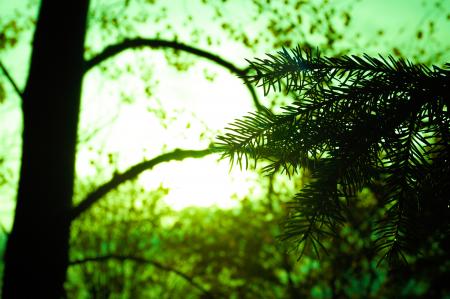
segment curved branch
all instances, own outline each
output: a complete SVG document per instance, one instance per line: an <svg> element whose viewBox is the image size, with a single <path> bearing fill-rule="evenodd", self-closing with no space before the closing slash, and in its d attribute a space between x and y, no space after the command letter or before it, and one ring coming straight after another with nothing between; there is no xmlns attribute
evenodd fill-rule
<svg viewBox="0 0 450 299"><path fill-rule="evenodd" d="M244 75L246 74L249 69L241 69L217 55L215 55L207 51L194 47L175 41L171 41L156 39L135 38L133 39L126 39L121 42L120 43L108 46L100 53L85 62L85 72L89 71L92 68L102 62L116 55L125 50L146 47L157 49L162 48L170 48L176 50L183 51L209 60L227 69L241 78L244 82L252 97L255 107L259 110L261 106L253 86Z"/></svg>
<svg viewBox="0 0 450 299"><path fill-rule="evenodd" d="M20 98L23 98L23 95L19 88L12 77L9 73L8 71L1 61L0 62L0 67L4 73L6 77L14 89L17 94L18 94Z"/></svg>
<svg viewBox="0 0 450 299"><path fill-rule="evenodd" d="M71 220L75 219L82 213L88 209L101 198L111 191L118 187L121 184L127 181L135 178L144 171L148 170L161 163L175 160L179 161L188 158L201 158L214 152L215 151L209 148L202 150L186 150L176 149L172 152L166 153L149 160L141 162L129 168L124 172L120 174L116 174L107 182L100 186L90 193L76 206L72 209L70 217Z"/></svg>
<svg viewBox="0 0 450 299"><path fill-rule="evenodd" d="M70 261L69 266L82 264L89 262L103 262L109 260L113 260L124 261L128 260L133 261L139 263L150 264L159 269L165 271L173 273L179 276L185 280L193 286L201 291L205 294L209 296L208 298L213 298L213 294L194 281L194 279L188 275L180 271L169 266L164 265L156 261L140 257L120 255L113 254L111 255L107 255L94 257L90 257L77 260Z"/></svg>

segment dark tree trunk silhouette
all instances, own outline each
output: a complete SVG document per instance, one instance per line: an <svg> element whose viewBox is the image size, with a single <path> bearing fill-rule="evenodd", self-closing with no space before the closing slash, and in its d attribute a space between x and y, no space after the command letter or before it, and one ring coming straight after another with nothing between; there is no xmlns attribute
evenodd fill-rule
<svg viewBox="0 0 450 299"><path fill-rule="evenodd" d="M83 53L88 5L89 0L65 1L42 0L41 7L35 33L28 80L23 95L23 133L22 156L17 202L13 226L6 248L2 298L61 298L63 294L63 285L68 265L68 246L74 175L74 168L78 118L83 72Z"/></svg>
<svg viewBox="0 0 450 299"><path fill-rule="evenodd" d="M125 50L143 47L158 48L171 48L187 52L211 61L240 76L244 80L257 108L261 107L253 87L243 76L248 70L238 68L222 58L207 51L173 41L141 39L126 40L118 44L109 46L91 60L84 61L83 54L89 0L61 1L42 0L34 37L30 68L25 89L22 93L2 64L0 66L22 100L23 121L22 154L19 185L13 226L8 238L4 259L4 267L2 298L64 298L64 284L68 263L70 223L80 214L86 210L113 188L160 163L188 158L199 158L212 153L212 149L196 150L176 150L132 166L124 173L113 178L90 194L77 206L73 207L72 203L78 120L83 76L90 69L105 60Z"/></svg>

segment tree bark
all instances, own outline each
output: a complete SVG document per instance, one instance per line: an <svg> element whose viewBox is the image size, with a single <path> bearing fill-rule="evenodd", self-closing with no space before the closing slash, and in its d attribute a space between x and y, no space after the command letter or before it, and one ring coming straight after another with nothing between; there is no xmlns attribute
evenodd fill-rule
<svg viewBox="0 0 450 299"><path fill-rule="evenodd" d="M61 298L68 265L68 246L73 189L78 118L82 84L84 43L88 5L89 0L64 1L42 0L39 16L34 36L30 70L22 101L23 119L23 138L20 176L14 222L5 253L5 263L2 296L6 298Z"/></svg>

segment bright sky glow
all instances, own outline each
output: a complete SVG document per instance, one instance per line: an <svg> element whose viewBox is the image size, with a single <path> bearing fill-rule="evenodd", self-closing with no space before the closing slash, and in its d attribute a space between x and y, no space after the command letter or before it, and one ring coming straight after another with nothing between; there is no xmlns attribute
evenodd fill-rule
<svg viewBox="0 0 450 299"><path fill-rule="evenodd" d="M112 171L94 152L102 151L103 161L107 152L117 153L115 163L119 171L124 171L129 167L146 159L150 159L175 148L186 149L202 149L207 147L214 136L236 118L254 110L249 92L239 78L208 62L199 60L189 71L180 73L166 64L158 51L146 50L137 55L149 62L151 71L159 74L159 85L151 86L153 98L149 98L143 92L147 86L132 76L125 74L118 79L120 86L131 98L132 103L126 105L121 101L116 82L102 82L99 73L94 71L87 76L84 83L83 107L81 117L82 131L89 132L89 128L97 128L101 123L113 118L115 119L100 131L87 144L80 144L77 160L77 173L79 178L93 177L98 176L98 168L107 173ZM229 173L230 167L227 159L217 164L217 155L201 159L189 159L179 162L166 163L142 174L139 180L147 190L161 186L171 189L165 199L172 208L179 209L192 205L201 206L217 206L228 209L238 203L230 198L242 197L255 187L256 174L250 171L241 171L236 167ZM110 63L122 65L130 64L132 68L136 68L135 53L128 52L111 59ZM160 115L155 113L148 107L163 108L166 115L166 127ZM214 76L214 81L206 80L202 72L207 68Z"/></svg>
<svg viewBox="0 0 450 299"><path fill-rule="evenodd" d="M237 199L241 198L250 192L254 196L262 195L262 191L257 184L257 175L253 172L242 170L235 166L230 173L228 160L217 163L217 156L210 156L202 159L188 159L182 162L172 162L157 167L152 171L144 173L140 178L139 182L148 189L156 188L158 180L162 182L163 186L170 189L165 201L173 208L177 210L190 206L217 206L221 208L230 208L236 206L238 202Z"/></svg>

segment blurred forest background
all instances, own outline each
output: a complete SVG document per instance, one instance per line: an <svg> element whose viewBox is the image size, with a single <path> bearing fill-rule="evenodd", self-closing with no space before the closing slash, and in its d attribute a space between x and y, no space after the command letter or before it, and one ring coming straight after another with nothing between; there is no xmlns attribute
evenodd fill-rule
<svg viewBox="0 0 450 299"><path fill-rule="evenodd" d="M343 230L340 243L327 245L329 254L319 259L309 251L298 261L298 254L277 239L290 199L309 179L306 171L290 178L281 175L265 176L257 169L251 171L229 170L229 161L217 161L219 157L207 151L208 147L231 121L263 105L275 111L290 101L289 96L273 93L264 98L262 91L247 85L237 76L245 73L248 59L276 51L283 47L319 48L323 56L389 54L423 64L441 66L450 60L450 2L446 0L356 1L182 0L91 0L84 57L90 64L84 78L77 151L74 203L92 202L72 223L70 242L70 263L65 288L67 298L424 298L433 293L430 272L412 272L403 277L395 274L368 249L371 238L366 222L373 210L372 197L368 193L355 208L354 220ZM22 119L20 93L26 82L39 1L0 1L0 226L0 252L2 256L12 223L20 168ZM449 260L442 263L448 271Z"/></svg>

